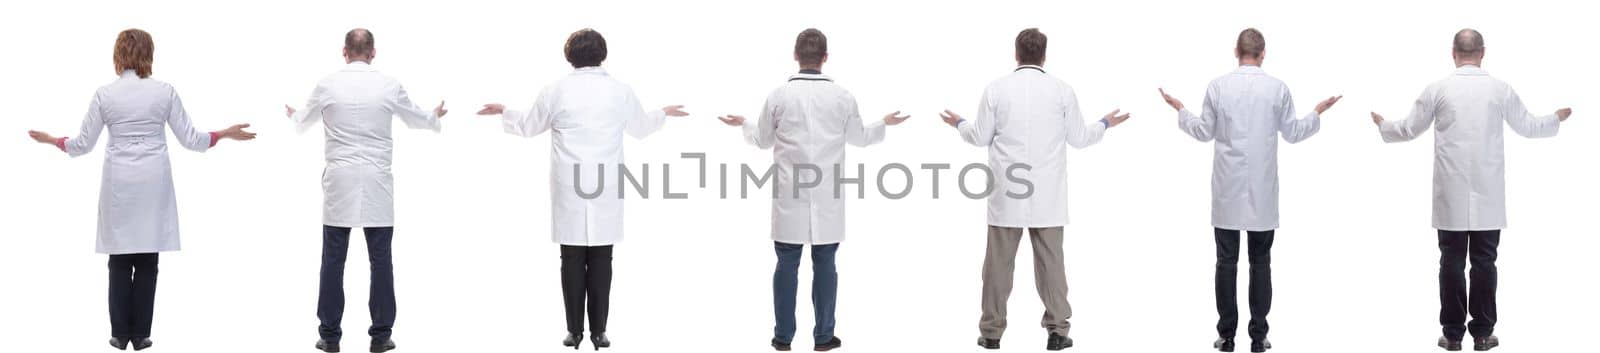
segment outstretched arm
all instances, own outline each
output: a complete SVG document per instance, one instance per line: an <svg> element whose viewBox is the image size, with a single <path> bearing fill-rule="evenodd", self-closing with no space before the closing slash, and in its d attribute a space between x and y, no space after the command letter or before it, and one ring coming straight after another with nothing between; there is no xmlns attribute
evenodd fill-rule
<svg viewBox="0 0 1600 353"><path fill-rule="evenodd" d="M1300 142L1316 134L1320 129L1320 115L1340 100L1342 96L1331 97L1319 103L1312 113L1307 114L1304 118L1297 119L1292 97L1287 89L1283 94L1281 106L1286 108L1280 112L1279 132L1283 139L1291 144Z"/></svg>
<svg viewBox="0 0 1600 353"><path fill-rule="evenodd" d="M1565 121L1571 114L1570 108L1562 108L1552 115L1535 116L1527 110L1520 97L1514 90L1508 90L1509 97L1506 98L1505 114L1504 119L1514 132L1528 138L1541 138L1555 136L1559 131L1560 123Z"/></svg>
<svg viewBox="0 0 1600 353"><path fill-rule="evenodd" d="M1105 116L1100 120L1090 123L1085 122L1076 98L1075 92L1069 92L1066 98L1066 122L1065 126L1066 130L1067 144L1075 148L1082 149L1098 143L1103 137L1107 129L1128 119L1131 115L1126 113L1119 115L1120 109L1115 110Z"/></svg>
<svg viewBox="0 0 1600 353"><path fill-rule="evenodd" d="M96 93L92 100L88 111L81 125L79 134L76 138L56 137L37 131L29 131L30 136L37 142L53 145L73 157L77 157L92 151L99 137L105 126L102 115L100 94Z"/></svg>
<svg viewBox="0 0 1600 353"><path fill-rule="evenodd" d="M974 120L968 121L953 112L946 109L942 117L944 121L957 129L964 141L978 147L985 147L992 143L998 132L997 123L991 98L987 90L981 99L977 114Z"/></svg>
<svg viewBox="0 0 1600 353"><path fill-rule="evenodd" d="M1204 98L1202 108L1202 114L1198 117L1187 110L1182 102L1168 94L1158 87L1158 91L1162 96L1164 101L1178 112L1178 123L1180 130L1201 142L1211 141L1214 137L1216 118L1213 100L1209 92Z"/></svg>
<svg viewBox="0 0 1600 353"><path fill-rule="evenodd" d="M762 111L755 123L749 123L745 117L738 115L724 115L718 119L730 126L741 127L743 135L748 143L762 149L768 149L774 145L777 125L774 108L769 102L764 102Z"/></svg>
<svg viewBox="0 0 1600 353"><path fill-rule="evenodd" d="M683 105L670 105L657 110L644 111L636 96L630 91L628 95L628 105L632 107L630 111L638 112L627 120L625 127L626 132L635 138L642 139L659 130L663 127L667 116L680 117L689 115L682 110Z"/></svg>
<svg viewBox="0 0 1600 353"><path fill-rule="evenodd" d="M1434 87L1430 87L1416 100L1410 114L1406 119L1397 121L1388 121L1375 112L1371 113L1374 122L1378 127L1383 140L1390 143L1413 140L1432 126L1439 103L1434 91Z"/></svg>
<svg viewBox="0 0 1600 353"><path fill-rule="evenodd" d="M423 129L437 132L441 130L441 118L449 112L445 108L445 102L441 101L438 106L431 111L426 111L414 104L403 86L395 89L385 101L391 110L404 122L407 127L414 129Z"/></svg>
<svg viewBox="0 0 1600 353"><path fill-rule="evenodd" d="M312 93L303 109L298 111L289 105L285 105L285 110L288 117L295 125L295 129L297 133L304 133L310 129L310 127L322 119L324 109L331 104L333 100L324 87L319 84Z"/></svg>
<svg viewBox="0 0 1600 353"><path fill-rule="evenodd" d="M533 137L543 133L551 128L553 105L553 101L547 98L547 92L541 92L533 107L527 111L507 110L504 105L496 103L485 104L483 108L476 113L480 115L502 115L502 123L503 129L506 133L522 137Z"/></svg>

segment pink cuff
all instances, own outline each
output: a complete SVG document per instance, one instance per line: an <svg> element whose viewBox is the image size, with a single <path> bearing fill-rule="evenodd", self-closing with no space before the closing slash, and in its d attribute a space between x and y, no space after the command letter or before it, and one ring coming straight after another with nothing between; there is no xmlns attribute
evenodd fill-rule
<svg viewBox="0 0 1600 353"><path fill-rule="evenodd" d="M66 152L66 148L65 143L66 142L68 138L66 137L61 137L56 140L55 145L59 149L64 152Z"/></svg>
<svg viewBox="0 0 1600 353"><path fill-rule="evenodd" d="M219 132L210 132L209 135L211 140L209 145L208 148L213 147L217 144L219 140L220 134Z"/></svg>

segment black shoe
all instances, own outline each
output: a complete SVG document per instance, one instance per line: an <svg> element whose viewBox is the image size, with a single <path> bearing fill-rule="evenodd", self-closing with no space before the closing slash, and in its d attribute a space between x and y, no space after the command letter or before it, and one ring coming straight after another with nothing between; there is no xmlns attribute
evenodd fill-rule
<svg viewBox="0 0 1600 353"><path fill-rule="evenodd" d="M369 351L373 353L380 353L387 352L393 350L397 348L395 342L390 339L384 339L381 341L376 341L371 343Z"/></svg>
<svg viewBox="0 0 1600 353"><path fill-rule="evenodd" d="M1047 339L1047 345L1046 349L1050 351L1058 351L1063 349L1073 347L1073 340L1066 336L1060 335L1052 332Z"/></svg>
<svg viewBox="0 0 1600 353"><path fill-rule="evenodd" d="M603 348L608 348L611 346L611 342L609 340L603 332L599 333L593 333L591 336L591 341L594 347L597 351Z"/></svg>
<svg viewBox="0 0 1600 353"><path fill-rule="evenodd" d="M563 346L568 347L573 347L576 351L581 346L582 338L582 333L570 333L563 341Z"/></svg>
<svg viewBox="0 0 1600 353"><path fill-rule="evenodd" d="M1483 338L1474 338L1474 351L1486 351L1499 346L1499 340L1495 335L1491 335Z"/></svg>
<svg viewBox="0 0 1600 353"><path fill-rule="evenodd" d="M792 349L790 343L782 341L775 337L771 340L770 345L777 351L789 351Z"/></svg>
<svg viewBox="0 0 1600 353"><path fill-rule="evenodd" d="M128 341L132 349L136 351L141 351L150 347L153 346L153 342L149 338L145 337L140 337L138 338L132 338Z"/></svg>
<svg viewBox="0 0 1600 353"><path fill-rule="evenodd" d="M126 350L129 344L129 340L121 338L114 337L109 340L109 344L114 348L118 350Z"/></svg>
<svg viewBox="0 0 1600 353"><path fill-rule="evenodd" d="M989 350L996 350L1000 348L1000 339L996 339L984 338L980 337L978 340L978 344L979 346Z"/></svg>
<svg viewBox="0 0 1600 353"><path fill-rule="evenodd" d="M324 352L331 353L335 353L340 352L339 342L335 341L328 341L325 339L319 339L316 343L315 348Z"/></svg>
<svg viewBox="0 0 1600 353"><path fill-rule="evenodd" d="M1258 341L1253 340L1251 344L1251 352L1256 353L1266 352L1272 348L1272 344L1267 340L1263 339Z"/></svg>
<svg viewBox="0 0 1600 353"><path fill-rule="evenodd" d="M1445 349L1447 351L1462 351L1462 340L1458 339L1453 340L1446 337L1441 336L1437 342L1438 347Z"/></svg>
<svg viewBox="0 0 1600 353"><path fill-rule="evenodd" d="M837 337L832 337L829 341L815 345L814 351L821 352L825 352L834 349L842 347L842 341Z"/></svg>
<svg viewBox="0 0 1600 353"><path fill-rule="evenodd" d="M1218 350L1221 352L1235 352L1235 342L1233 338L1218 338L1213 344L1213 348Z"/></svg>

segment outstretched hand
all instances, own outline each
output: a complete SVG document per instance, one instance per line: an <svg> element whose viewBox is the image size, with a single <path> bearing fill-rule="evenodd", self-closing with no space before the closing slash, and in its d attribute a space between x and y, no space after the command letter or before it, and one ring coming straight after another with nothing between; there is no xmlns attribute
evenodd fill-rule
<svg viewBox="0 0 1600 353"><path fill-rule="evenodd" d="M48 144L54 145L58 139L46 133L39 131L30 130L28 133L30 137L34 140L39 143Z"/></svg>
<svg viewBox="0 0 1600 353"><path fill-rule="evenodd" d="M717 118L727 125L732 126L740 126L744 125L745 121L745 117L737 115L726 115Z"/></svg>
<svg viewBox="0 0 1600 353"><path fill-rule="evenodd" d="M480 115L498 115L503 114L505 110L505 106L501 104L495 103L490 103L488 104L484 104L482 109L475 114Z"/></svg>
<svg viewBox="0 0 1600 353"><path fill-rule="evenodd" d="M439 104L433 111L436 118L441 118L445 116L449 111L445 108L445 101L441 100Z"/></svg>
<svg viewBox="0 0 1600 353"><path fill-rule="evenodd" d="M1559 120L1563 122L1568 119L1571 114L1571 110L1572 109L1568 108L1557 109L1556 114Z"/></svg>
<svg viewBox="0 0 1600 353"><path fill-rule="evenodd" d="M293 107L288 105L284 105L284 106L286 110L286 117L288 117L292 118L296 112L297 111Z"/></svg>
<svg viewBox="0 0 1600 353"><path fill-rule="evenodd" d="M939 115L941 120L951 127L958 127L959 123L964 119L956 113L946 109L941 113Z"/></svg>
<svg viewBox="0 0 1600 353"><path fill-rule="evenodd" d="M1177 99L1164 92L1164 89L1158 87L1158 91L1161 95L1164 101L1170 106L1176 110L1180 111L1184 109L1183 103Z"/></svg>
<svg viewBox="0 0 1600 353"><path fill-rule="evenodd" d="M910 115L901 115L900 110L884 115L883 120L886 125L891 126L897 125L901 123L910 118Z"/></svg>
<svg viewBox="0 0 1600 353"><path fill-rule="evenodd" d="M1121 109L1117 109L1112 112L1107 114L1103 118L1107 123L1107 128L1115 127L1115 126L1119 125L1131 117L1131 113L1125 113L1118 115Z"/></svg>
<svg viewBox="0 0 1600 353"><path fill-rule="evenodd" d="M1372 120L1375 125L1381 126L1385 119L1380 115L1375 112L1371 113Z"/></svg>
<svg viewBox="0 0 1600 353"><path fill-rule="evenodd" d="M1342 99L1342 95L1331 97L1321 102L1315 107L1315 111L1320 115L1340 100Z"/></svg>
<svg viewBox="0 0 1600 353"><path fill-rule="evenodd" d="M218 132L218 137L224 139L231 139L241 141L245 141L252 140L256 137L256 133L243 130L251 125L247 123L244 124L237 124Z"/></svg>
<svg viewBox="0 0 1600 353"><path fill-rule="evenodd" d="M682 105L668 105L670 106L663 107L662 110L667 116L677 117L681 117L688 116L689 113L681 109L685 107Z"/></svg>

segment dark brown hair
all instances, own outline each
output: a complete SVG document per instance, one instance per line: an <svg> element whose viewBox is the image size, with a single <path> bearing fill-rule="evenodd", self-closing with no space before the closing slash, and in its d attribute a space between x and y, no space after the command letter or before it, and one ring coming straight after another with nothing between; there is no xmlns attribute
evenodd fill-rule
<svg viewBox="0 0 1600 353"><path fill-rule="evenodd" d="M586 28L575 32L570 35L564 47L564 54L567 61L575 68L598 66L607 58L607 45L603 35L590 28Z"/></svg>
<svg viewBox="0 0 1600 353"><path fill-rule="evenodd" d="M119 74L127 70L134 70L140 78L147 78L152 74L153 56L154 46L152 37L146 32L137 28L121 31L116 41L113 58L115 67Z"/></svg>
<svg viewBox="0 0 1600 353"><path fill-rule="evenodd" d="M1264 52L1266 46L1264 37L1260 31L1254 28L1248 28L1240 32L1236 43L1235 54L1241 58L1259 58Z"/></svg>
<svg viewBox="0 0 1600 353"><path fill-rule="evenodd" d="M1020 32L1017 36L1015 42L1015 50L1016 58L1021 65L1041 65L1044 61L1047 48L1047 37L1038 28L1028 28Z"/></svg>
<svg viewBox="0 0 1600 353"><path fill-rule="evenodd" d="M808 66L813 66L820 65L823 61L827 54L827 38L821 31L814 28L809 28L802 31L796 38L794 49L794 55L801 65Z"/></svg>

